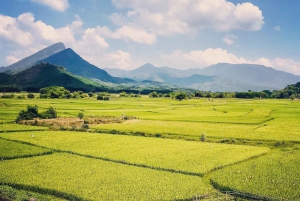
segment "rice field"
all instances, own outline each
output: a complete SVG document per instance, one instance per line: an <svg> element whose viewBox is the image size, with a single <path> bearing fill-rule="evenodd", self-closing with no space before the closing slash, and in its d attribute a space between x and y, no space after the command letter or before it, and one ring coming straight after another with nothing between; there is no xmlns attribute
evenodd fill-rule
<svg viewBox="0 0 300 201"><path fill-rule="evenodd" d="M18 158L34 156L39 155L49 154L53 152L50 149L42 148L34 146L26 145L28 144L23 144L16 142L11 141L0 138L0 159L2 160Z"/></svg>
<svg viewBox="0 0 300 201"><path fill-rule="evenodd" d="M297 147L275 150L269 154L256 159L252 160L219 170L213 173L211 177L212 182L216 185L224 189L228 188L244 192L249 192L257 194L261 194L272 197L279 198L283 198L291 200L300 200L300 194L299 188L300 184L299 175L300 159L300 149L298 145Z"/></svg>
<svg viewBox="0 0 300 201"><path fill-rule="evenodd" d="M258 147L239 145L234 146L226 144L206 143L179 140L130 136L123 136L104 134L95 134L74 132L32 132L31 134L27 133L4 134L0 135L1 137L26 142L40 146L62 151L68 151L74 153L102 158L120 162L145 166L157 169L165 169L194 174L202 175L213 170L257 156L267 153L270 148L262 147ZM31 138L32 133L35 135Z"/></svg>
<svg viewBox="0 0 300 201"><path fill-rule="evenodd" d="M0 99L0 159L0 186L7 186L19 192L27 191L53 197L49 200L63 199L68 200L192 200L193 196L224 190L231 190L291 200L300 200L299 180L298 176L300 153L300 100L266 100L210 99L195 99L180 101L164 98L153 99L146 97L139 98L114 98L109 101L98 101L93 98L82 100L71 99L67 100L37 99ZM78 113L82 113L86 116L135 116L137 119L116 123L89 125L89 132L53 131L47 127L20 125L13 123L20 110L26 109L27 105L37 105L41 113L51 106L56 109L60 117L77 117ZM205 142L201 141L201 134L205 134Z"/></svg>
<svg viewBox="0 0 300 201"><path fill-rule="evenodd" d="M191 198L196 195L205 193L208 189L204 186L200 177L191 176L130 166L99 160L98 160L61 153L45 156L7 161L1 164L0 182L4 184L16 184L22 186L26 189L36 190L37 186L40 192L48 193L54 195L60 196L69 200L171 200L187 198Z"/></svg>

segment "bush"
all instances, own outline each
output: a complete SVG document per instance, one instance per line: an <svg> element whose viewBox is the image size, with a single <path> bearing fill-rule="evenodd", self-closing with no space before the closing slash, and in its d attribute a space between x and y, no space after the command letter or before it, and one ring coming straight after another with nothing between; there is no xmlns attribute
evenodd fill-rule
<svg viewBox="0 0 300 201"><path fill-rule="evenodd" d="M89 125L87 124L83 124L81 127L81 128L87 130L85 129L89 129Z"/></svg>
<svg viewBox="0 0 300 201"><path fill-rule="evenodd" d="M79 119L81 120L84 116L84 114L83 113L79 113L78 116Z"/></svg>
<svg viewBox="0 0 300 201"><path fill-rule="evenodd" d="M104 97L103 100L105 101L109 101L109 97Z"/></svg>
<svg viewBox="0 0 300 201"><path fill-rule="evenodd" d="M102 95L98 95L97 98L97 100L103 100L104 99Z"/></svg>
<svg viewBox="0 0 300 201"><path fill-rule="evenodd" d="M205 133L202 133L200 137L200 141L204 142L207 141L207 137Z"/></svg>
<svg viewBox="0 0 300 201"><path fill-rule="evenodd" d="M33 93L28 93L27 96L27 98L32 99L35 97Z"/></svg>
<svg viewBox="0 0 300 201"><path fill-rule="evenodd" d="M4 94L3 93L2 98L14 98L15 95L13 94L8 95Z"/></svg>
<svg viewBox="0 0 300 201"><path fill-rule="evenodd" d="M48 110L40 114L40 117L44 119L50 119L57 118L57 114L55 109L52 107L51 106Z"/></svg>
<svg viewBox="0 0 300 201"><path fill-rule="evenodd" d="M36 105L34 106L29 106L28 104L27 109L27 111L24 110L20 111L15 121L18 123L22 121L23 120L33 120L35 118L39 117L38 111L38 107Z"/></svg>

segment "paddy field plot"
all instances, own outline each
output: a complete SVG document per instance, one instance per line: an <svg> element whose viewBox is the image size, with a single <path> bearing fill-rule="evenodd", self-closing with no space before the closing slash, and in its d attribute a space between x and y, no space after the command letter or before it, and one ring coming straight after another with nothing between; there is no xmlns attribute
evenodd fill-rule
<svg viewBox="0 0 300 201"><path fill-rule="evenodd" d="M38 147L11 141L0 138L0 159L3 160L17 158L34 156L39 155L49 154L53 152L49 149L43 148Z"/></svg>
<svg viewBox="0 0 300 201"><path fill-rule="evenodd" d="M274 150L268 154L254 160L250 160L230 167L226 167L222 170L218 170L211 175L211 179L219 188L224 189L238 190L238 191L264 195L277 198L283 198L291 200L300 200L300 193L299 189L300 183L299 174L300 160L300 149L298 145L292 148L286 148Z"/></svg>
<svg viewBox="0 0 300 201"><path fill-rule="evenodd" d="M67 154L61 153L46 156L6 161L0 164L1 169L0 180L2 184L16 184L28 189L38 189L42 192L63 197L67 199L81 200L164 200L187 199L200 194L206 193L209 189L204 186L200 177L179 174L125 165Z"/></svg>
<svg viewBox="0 0 300 201"><path fill-rule="evenodd" d="M265 147L258 147L239 145L234 145L198 142L169 139L153 138L120 135L102 134L94 134L74 132L34 132L34 138L30 137L29 133L2 134L0 136L5 138L27 142L37 145L58 150L69 151L81 154L119 161L123 161L131 164L144 165L148 167L167 169L190 173L203 174L215 169L267 153L269 149Z"/></svg>

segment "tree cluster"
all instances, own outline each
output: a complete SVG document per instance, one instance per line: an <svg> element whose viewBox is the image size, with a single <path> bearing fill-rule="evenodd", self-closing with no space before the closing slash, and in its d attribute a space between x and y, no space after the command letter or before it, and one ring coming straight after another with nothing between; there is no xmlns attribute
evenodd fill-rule
<svg viewBox="0 0 300 201"><path fill-rule="evenodd" d="M43 99L49 98L53 99L58 98L71 98L72 96L71 92L63 87L55 86L50 86L52 87L41 88L40 91L40 98L45 98Z"/></svg>
<svg viewBox="0 0 300 201"><path fill-rule="evenodd" d="M49 107L45 112L39 113L38 111L38 107L36 105L34 106L27 105L27 110L21 110L18 115L15 121L17 123L18 123L24 120L32 120L36 118L46 119L50 119L57 118L57 114L55 109L53 107Z"/></svg>

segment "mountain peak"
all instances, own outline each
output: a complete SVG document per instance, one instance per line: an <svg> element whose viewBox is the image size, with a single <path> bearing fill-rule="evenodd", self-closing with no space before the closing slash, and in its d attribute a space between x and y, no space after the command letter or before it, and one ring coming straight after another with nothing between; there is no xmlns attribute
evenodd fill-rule
<svg viewBox="0 0 300 201"><path fill-rule="evenodd" d="M9 71L13 72L14 73L19 72L28 68L35 64L38 61L46 58L50 56L60 52L66 49L65 45L61 42L58 42L39 51L34 54L23 59L9 66L4 68L0 68L0 72Z"/></svg>

